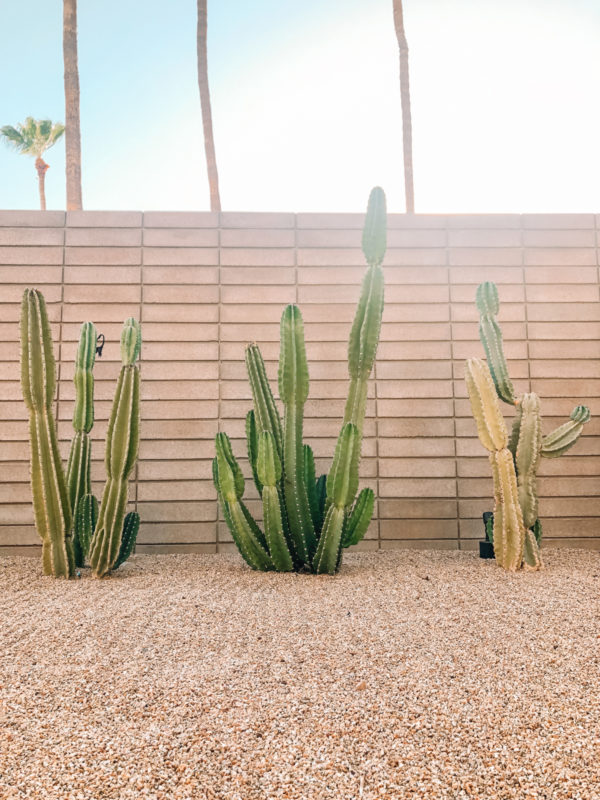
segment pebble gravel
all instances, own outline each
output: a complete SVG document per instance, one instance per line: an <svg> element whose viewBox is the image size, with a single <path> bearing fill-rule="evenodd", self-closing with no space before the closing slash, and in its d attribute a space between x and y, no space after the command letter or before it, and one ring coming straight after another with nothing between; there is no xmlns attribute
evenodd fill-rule
<svg viewBox="0 0 600 800"><path fill-rule="evenodd" d="M600 554L575 550L547 550L544 572L510 574L468 551L406 551L347 554L339 576L254 574L233 555L138 555L107 580L78 579L67 582L42 577L38 559L2 558L0 564L0 799L73 800L277 800L371 800L438 799L598 800L600 796Z"/></svg>

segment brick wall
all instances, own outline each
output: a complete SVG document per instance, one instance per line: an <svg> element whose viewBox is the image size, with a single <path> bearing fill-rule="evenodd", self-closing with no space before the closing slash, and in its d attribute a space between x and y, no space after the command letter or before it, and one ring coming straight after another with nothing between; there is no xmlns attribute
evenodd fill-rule
<svg viewBox="0 0 600 800"><path fill-rule="evenodd" d="M18 333L21 292L26 285L42 288L48 302L59 366L58 420L65 458L71 433L73 362L80 323L91 318L108 339L104 354L96 366L96 415L93 475L97 494L103 482L103 438L119 366L118 342L122 321L131 314L143 321L143 417L139 464L130 490L142 517L139 551L227 551L232 541L219 516L210 474L215 431L229 431L237 454L244 455L243 426L251 400L243 362L245 342L260 342L271 378L276 378L280 314L285 303L299 302L304 316L311 380L305 430L322 470L326 470L340 425L347 385L346 346L364 267L360 244L362 216L349 214L222 213L100 212L35 212L0 211L0 552L37 553L30 500L26 411L20 395ZM481 355L474 298L476 285L484 278L498 282L502 303L500 316L510 371L519 392L534 389L541 395L545 432L561 422L579 400L589 403L594 417L572 454L542 463L539 485L546 543L600 547L600 316L597 235L600 220L591 215L422 216L389 218L385 313L375 377L371 384L361 471L381 499L363 547L474 547L481 531L480 514L489 507L492 485L486 456L476 438L463 380L463 359Z"/></svg>

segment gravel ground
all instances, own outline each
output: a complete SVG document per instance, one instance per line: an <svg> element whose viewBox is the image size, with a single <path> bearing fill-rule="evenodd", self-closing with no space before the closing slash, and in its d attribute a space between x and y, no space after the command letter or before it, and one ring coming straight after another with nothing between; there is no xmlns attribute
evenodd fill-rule
<svg viewBox="0 0 600 800"><path fill-rule="evenodd" d="M1 558L0 639L0 798L5 798L251 800L278 798L388 800L453 798L600 799L599 601L600 556L582 550L548 551L542 573L509 574L470 553L408 551L350 555L336 578L252 573L233 556L136 556L111 579L60 581L41 577L37 559Z"/></svg>

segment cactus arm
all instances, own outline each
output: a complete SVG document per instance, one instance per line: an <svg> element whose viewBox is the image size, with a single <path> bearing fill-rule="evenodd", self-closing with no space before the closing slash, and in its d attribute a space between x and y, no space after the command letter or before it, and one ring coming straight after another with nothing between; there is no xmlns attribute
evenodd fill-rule
<svg viewBox="0 0 600 800"><path fill-rule="evenodd" d="M499 309L499 302L497 288L493 282L484 282L478 286L476 294L476 303L480 316L479 335L485 351L489 367L496 389L499 398L509 404L514 404L516 400L512 383L508 374L508 370L503 350L502 334L496 319Z"/></svg>
<svg viewBox="0 0 600 800"><path fill-rule="evenodd" d="M73 437L70 449L66 475L69 502L74 515L83 496L90 493L91 489L91 442L89 434L83 431L77 431Z"/></svg>
<svg viewBox="0 0 600 800"><path fill-rule="evenodd" d="M507 445L514 458L516 457L517 447L519 441L522 417L521 403L517 400L516 413L511 427L511 431Z"/></svg>
<svg viewBox="0 0 600 800"><path fill-rule="evenodd" d="M382 187L374 187L370 193L365 221L363 226L362 241L363 252L369 265L381 265L386 251L387 218L386 211L386 198Z"/></svg>
<svg viewBox="0 0 600 800"><path fill-rule="evenodd" d="M125 516L121 538L121 543L117 559L113 568L115 570L125 562L130 556L134 550L139 529L140 523L140 517L138 513L134 511L129 513Z"/></svg>
<svg viewBox="0 0 600 800"><path fill-rule="evenodd" d="M316 486L316 492L318 508L318 525L316 529L316 533L320 534L325 516L326 492L326 485L327 475L323 474L317 479Z"/></svg>
<svg viewBox="0 0 600 800"><path fill-rule="evenodd" d="M263 522L270 555L274 568L279 571L292 571L294 566L292 557L284 534L281 510L277 486L265 486L262 497L263 505Z"/></svg>
<svg viewBox="0 0 600 800"><path fill-rule="evenodd" d="M270 386L260 348L255 343L247 346L245 355L246 365L253 397L256 427L258 435L267 429L274 435L279 459L283 459L283 436L281 420Z"/></svg>
<svg viewBox="0 0 600 800"><path fill-rule="evenodd" d="M76 357L74 380L76 395L73 417L73 426L75 431L82 431L89 433L93 427L94 419L94 401L93 392L94 388L93 367L95 362L96 346L98 335L95 327L92 322L87 322L82 325Z"/></svg>
<svg viewBox="0 0 600 800"><path fill-rule="evenodd" d="M516 476L512 456L509 449L505 448L499 451L490 454L490 460L495 478L495 500L493 537L495 558L501 566L510 571L516 571L522 566L526 532L519 500Z"/></svg>
<svg viewBox="0 0 600 800"><path fill-rule="evenodd" d="M318 574L334 574L338 567L340 547L345 515L344 510L332 504L327 511L317 549L313 562L313 571Z"/></svg>
<svg viewBox="0 0 600 800"><path fill-rule="evenodd" d="M94 386L93 369L96 352L97 332L93 323L87 322L82 325L76 358L74 379L75 391L75 400L73 418L74 435L71 444L67 469L67 485L72 512L75 516L81 498L91 491L90 471L91 467L91 442L89 434L94 422ZM79 554L75 561L81 561Z"/></svg>
<svg viewBox="0 0 600 800"><path fill-rule="evenodd" d="M310 510L314 528L316 532L320 530L322 519L320 515L319 498L317 491L317 487L315 471L314 455L312 449L308 444L303 444L303 451L304 477L307 491Z"/></svg>
<svg viewBox="0 0 600 800"><path fill-rule="evenodd" d="M217 492L217 496L219 504L223 512L224 518L236 546L242 557L252 569L258 569L256 563L251 559L246 550L242 541L239 540L229 509L228 505L224 499L220 489L218 470L217 458L215 457L212 462L213 481Z"/></svg>
<svg viewBox="0 0 600 800"><path fill-rule="evenodd" d="M257 538L255 525L250 524L247 513L247 510L239 500L230 503L226 501L228 513L232 526L232 535L241 550L245 552L247 562L254 566L254 569L265 571L273 569L273 563L266 550Z"/></svg>
<svg viewBox="0 0 600 800"><path fill-rule="evenodd" d="M570 420L557 428L552 432L542 439L541 456L548 458L555 458L562 455L575 444L582 432L584 423L585 425L590 419L590 412L588 407L579 405L575 407L570 416Z"/></svg>
<svg viewBox="0 0 600 800"><path fill-rule="evenodd" d="M98 500L91 494L86 494L80 499L74 519L74 544L75 562L76 566L80 568L84 566L89 550L92 536L97 522L98 514Z"/></svg>
<svg viewBox="0 0 600 800"><path fill-rule="evenodd" d="M279 393L285 407L284 424L283 463L284 495L290 529L296 553L302 562L309 564L316 548L316 537L311 516L304 475L304 459L302 442L303 422L303 409L308 395L309 381L304 340L303 323L299 309L293 305L288 305L284 310L281 321L281 346L279 366Z"/></svg>
<svg viewBox="0 0 600 800"><path fill-rule="evenodd" d="M350 334L348 348L348 366L350 378L350 386L344 414L344 423L352 422L356 426L361 440L366 409L368 381L374 363L379 340L384 302L384 278L381 266L386 250L386 234L387 222L385 194L380 187L375 187L370 194L362 238L362 247L365 258L369 267L363 280L360 296Z"/></svg>
<svg viewBox="0 0 600 800"><path fill-rule="evenodd" d="M21 379L24 400L29 411L29 420L31 455L31 479L33 506L37 532L42 540L42 558L44 574L69 578L75 569L72 540L72 518L63 466L59 454L56 427L52 411L56 382L52 338L44 298L38 290L28 289L24 292L21 313Z"/></svg>
<svg viewBox="0 0 600 800"><path fill-rule="evenodd" d="M381 267L373 264L368 269L363 282L359 301L350 334L348 349L348 364L350 379L349 392L345 407L344 423L351 422L357 426L361 438L366 408L368 381L374 362L379 340L384 302L384 279Z"/></svg>
<svg viewBox="0 0 600 800"><path fill-rule="evenodd" d="M278 485L281 479L282 471L281 463L277 454L275 440L272 434L268 431L264 431L260 436L258 446L257 471L259 479L263 485L263 518L265 530L265 535L270 557L276 570L281 571L290 571L294 567L292 556L286 540L278 491Z"/></svg>
<svg viewBox="0 0 600 800"><path fill-rule="evenodd" d="M353 508L347 520L342 541L342 547L349 547L354 545L361 541L367 530L373 514L375 497L372 489L368 488L364 488L360 493L357 498Z"/></svg>
<svg viewBox="0 0 600 800"><path fill-rule="evenodd" d="M341 541L346 513L345 509L352 501L358 488L358 468L360 439L357 427L351 423L346 423L342 428L338 440L332 466L327 478L327 498L330 502L313 562L314 572L334 574L338 566Z"/></svg>
<svg viewBox="0 0 600 800"><path fill-rule="evenodd" d="M501 450L507 446L507 437L505 424L500 411L496 394L488 366L481 359L468 359L466 363L465 376L470 401L480 440L483 446L490 452Z"/></svg>
<svg viewBox="0 0 600 800"><path fill-rule="evenodd" d="M246 433L248 456L252 472L254 482L258 492L262 497L263 485L258 477L256 465L258 454L258 433L256 424L255 413L252 409L247 413L246 420Z"/></svg>
<svg viewBox="0 0 600 800"><path fill-rule="evenodd" d="M272 562L267 551L267 543L264 535L241 500L244 490L244 477L233 454L229 437L224 433L218 433L216 437L216 458L213 464L213 476L225 519L234 540L244 559L253 569L266 570L273 568Z"/></svg>
<svg viewBox="0 0 600 800"><path fill-rule="evenodd" d="M520 399L521 415L521 421L515 457L519 501L522 511L524 524L527 529L533 526L537 518L538 513L537 474L540 458L541 444L541 429L540 404L538 396L534 393L527 393Z"/></svg>
<svg viewBox="0 0 600 800"><path fill-rule="evenodd" d="M103 493L99 514L90 549L90 563L95 577L103 577L113 568L119 554L128 494L128 479L136 461L139 442L140 395L139 371L136 362L140 352L141 336L139 325L130 319L125 322L121 339L121 354L123 363L119 377L107 433L105 463L107 479Z"/></svg>
<svg viewBox="0 0 600 800"><path fill-rule="evenodd" d="M52 414L48 412L34 412L30 420L31 466L31 482L36 528L42 540L42 558L44 574L68 578L72 576L75 568L72 539L72 518L62 463L59 453L55 426Z"/></svg>
<svg viewBox="0 0 600 800"><path fill-rule="evenodd" d="M543 565L538 542L534 530L530 529L526 529L525 533L523 559L523 565L525 569L532 570L537 570L541 569Z"/></svg>

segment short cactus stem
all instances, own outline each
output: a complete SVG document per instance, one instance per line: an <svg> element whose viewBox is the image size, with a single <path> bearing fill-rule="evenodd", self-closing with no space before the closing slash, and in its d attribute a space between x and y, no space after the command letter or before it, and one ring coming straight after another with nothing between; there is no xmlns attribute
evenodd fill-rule
<svg viewBox="0 0 600 800"><path fill-rule="evenodd" d="M68 578L72 576L75 568L72 539L72 515L63 466L59 454L56 427L52 411L56 386L55 367L52 337L43 295L37 289L26 289L23 296L21 315L21 380L24 399L28 409L31 451L31 482L36 529L42 541L42 557L44 574Z"/></svg>

